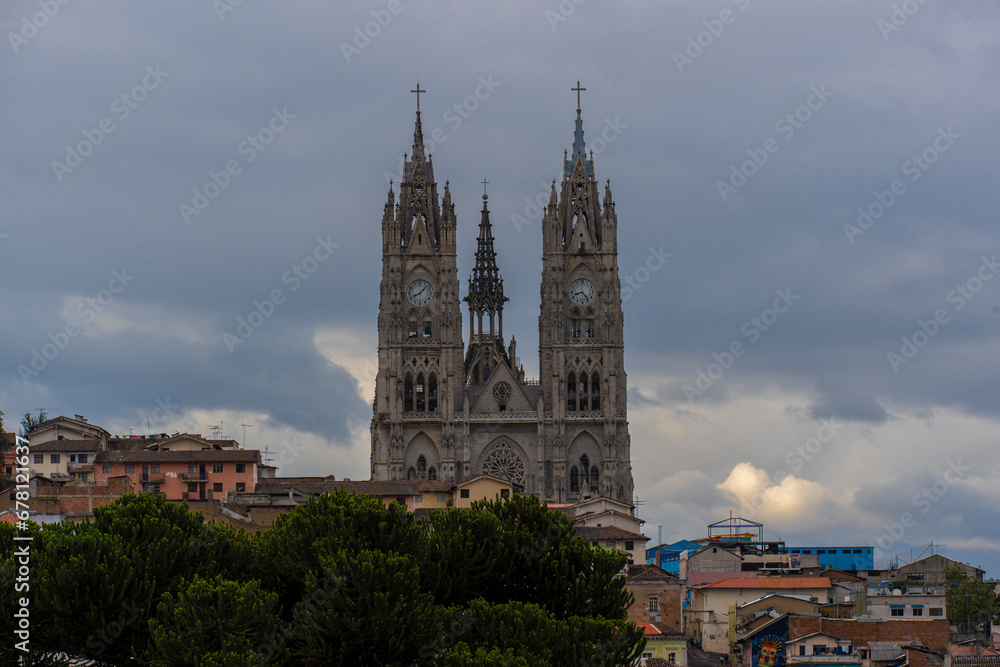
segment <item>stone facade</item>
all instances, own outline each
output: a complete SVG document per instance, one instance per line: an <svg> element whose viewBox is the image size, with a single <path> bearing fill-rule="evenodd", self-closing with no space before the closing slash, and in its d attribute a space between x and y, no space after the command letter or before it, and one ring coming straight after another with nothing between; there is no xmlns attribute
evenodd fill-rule
<svg viewBox="0 0 1000 667"><path fill-rule="evenodd" d="M456 257L457 219L447 181L440 202L431 158L425 155L418 104L412 152L405 161L398 201L391 185L383 216L383 266L378 323L378 370L371 428L371 476L372 480L437 479L460 482L485 473L510 480L532 493L555 502L573 502L588 496L604 496L631 503L633 495L624 364L623 321L617 259L617 219L609 183L601 200L592 160L587 157L579 108L572 154L565 158L562 184L553 183L542 221L543 264L539 326L540 380L525 380L513 339L505 341L502 314L506 300L494 249L487 197L484 193L474 270L464 297L460 294ZM461 300L469 303L469 345L463 340Z"/></svg>

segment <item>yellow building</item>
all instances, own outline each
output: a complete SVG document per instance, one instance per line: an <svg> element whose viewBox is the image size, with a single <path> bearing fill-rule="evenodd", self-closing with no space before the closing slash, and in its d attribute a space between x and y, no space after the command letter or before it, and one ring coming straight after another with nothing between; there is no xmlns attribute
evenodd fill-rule
<svg viewBox="0 0 1000 667"><path fill-rule="evenodd" d="M488 500L505 499L522 490L520 486L510 481L488 475L480 475L454 486L454 506L458 508L469 508L473 502L480 500Z"/></svg>
<svg viewBox="0 0 1000 667"><path fill-rule="evenodd" d="M643 628L647 646L642 650L640 665L656 664L656 659L664 660L673 665L684 667L688 664L687 657L687 637L677 629L659 622L637 622L636 625Z"/></svg>

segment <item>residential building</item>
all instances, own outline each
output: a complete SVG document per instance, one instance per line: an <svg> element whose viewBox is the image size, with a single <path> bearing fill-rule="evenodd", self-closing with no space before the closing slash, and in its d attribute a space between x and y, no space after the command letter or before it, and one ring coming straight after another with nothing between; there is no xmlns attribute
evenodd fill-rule
<svg viewBox="0 0 1000 667"><path fill-rule="evenodd" d="M847 667L856 666L860 667L862 660L858 648L849 641L823 632L814 632L785 642L785 655L786 665L807 665L840 666Z"/></svg>
<svg viewBox="0 0 1000 667"><path fill-rule="evenodd" d="M681 611L682 585L678 577L655 565L643 564L628 565L625 587L633 596L633 602L627 612L627 618L634 621L653 622L661 622L673 628L680 628L683 632L683 619Z"/></svg>
<svg viewBox="0 0 1000 667"><path fill-rule="evenodd" d="M953 567L958 567L968 577L976 581L982 581L985 573L983 569L949 558L940 554L932 554L905 565L890 568L884 575L886 580L893 581L903 581L922 582L928 584L943 584L945 579L945 571Z"/></svg>
<svg viewBox="0 0 1000 667"><path fill-rule="evenodd" d="M33 521L40 523L47 523L68 520L81 520L86 517L92 517L94 508L115 502L121 497L136 492L131 479L125 476L108 478L105 484L82 483L78 481L53 485L50 480L36 475L29 480L28 489L28 499L24 501ZM0 495L0 511L16 508L14 493Z"/></svg>
<svg viewBox="0 0 1000 667"><path fill-rule="evenodd" d="M663 623L655 621L640 621L635 624L643 629L646 640L646 645L641 654L640 665L652 667L657 664L655 660L662 660L669 664L684 667L688 664L687 651L687 637L675 628Z"/></svg>
<svg viewBox="0 0 1000 667"><path fill-rule="evenodd" d="M575 536L589 541L593 546L612 548L626 552L629 564L642 563L645 553L645 544L648 539L644 535L613 526L575 526Z"/></svg>
<svg viewBox="0 0 1000 667"><path fill-rule="evenodd" d="M473 502L487 500L506 499L523 490L521 485L507 479L487 474L483 474L454 485L455 489L454 496L454 506L458 508L469 508Z"/></svg>
<svg viewBox="0 0 1000 667"><path fill-rule="evenodd" d="M67 438L43 441L30 446L30 473L44 476L55 482L66 482L72 480L87 482L95 482L94 463L96 456L101 450L101 440L93 438ZM55 432L50 430L49 435Z"/></svg>
<svg viewBox="0 0 1000 667"><path fill-rule="evenodd" d="M129 476L138 491L162 493L172 500L198 500L223 499L230 493L254 493L258 478L257 467L260 463L260 452L256 450L227 449L216 446L207 449L171 450L106 451L97 453L94 465L98 484L104 484L108 478L122 475Z"/></svg>
<svg viewBox="0 0 1000 667"><path fill-rule="evenodd" d="M77 414L73 419L65 416L61 416L49 419L37 425L28 436L29 445L33 446L42 443L58 440L97 440L100 449L105 449L110 433L103 428L90 423L81 415Z"/></svg>
<svg viewBox="0 0 1000 667"><path fill-rule="evenodd" d="M919 584L909 584L896 588L892 582L884 582L879 584L868 584L866 591L867 617L884 619L901 618L920 620L930 620L947 618L945 591L944 587Z"/></svg>
<svg viewBox="0 0 1000 667"><path fill-rule="evenodd" d="M754 601L770 593L806 597L812 601L823 603L828 602L831 594L831 581L824 577L768 577L746 578L740 577L724 579L713 583L690 588L690 600L686 615L685 631L690 636L700 641L704 650L725 653L729 652L729 634L731 625L735 626L735 617L730 624L731 614L734 618L736 608L745 603Z"/></svg>

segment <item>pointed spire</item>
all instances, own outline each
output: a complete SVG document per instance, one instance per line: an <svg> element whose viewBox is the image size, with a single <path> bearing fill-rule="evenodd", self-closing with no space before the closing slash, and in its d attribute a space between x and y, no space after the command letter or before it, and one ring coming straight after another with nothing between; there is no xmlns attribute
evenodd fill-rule
<svg viewBox="0 0 1000 667"><path fill-rule="evenodd" d="M588 176L593 177L593 164L592 157L588 160L587 158L582 118L582 114L580 96L580 92L587 89L580 86L579 80L576 87L571 89L577 93L577 104L574 137L573 151L571 156L565 160L565 170L564 177L568 178L572 173L575 167L577 160L583 160Z"/></svg>
<svg viewBox="0 0 1000 667"><path fill-rule="evenodd" d="M469 282L469 292L465 300L469 303L470 309L475 312L497 312L502 310L504 302L509 300L503 293L503 283L497 264L488 206L488 195L484 193L482 214L475 256L475 264Z"/></svg>
<svg viewBox="0 0 1000 667"><path fill-rule="evenodd" d="M415 89L409 92L417 94L417 104L415 126L414 131L413 154L413 161L424 161L424 145L422 131L420 104L420 94L426 92L426 90L420 89L419 81Z"/></svg>

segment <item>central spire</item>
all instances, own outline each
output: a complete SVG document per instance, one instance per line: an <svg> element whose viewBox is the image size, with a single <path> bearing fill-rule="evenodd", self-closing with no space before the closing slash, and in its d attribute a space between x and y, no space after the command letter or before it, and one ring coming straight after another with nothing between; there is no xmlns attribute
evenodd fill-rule
<svg viewBox="0 0 1000 667"><path fill-rule="evenodd" d="M417 87L409 92L417 94L417 102L413 149L412 158L415 163L417 160L424 161L424 147L422 131L420 104L420 94L428 91L421 89L418 81Z"/></svg>
<svg viewBox="0 0 1000 667"><path fill-rule="evenodd" d="M503 283L496 260L496 254L488 206L488 194L483 194L483 205L473 272L469 279L469 291L464 300L469 303L470 312L479 315L488 315L490 319L490 335L495 333L502 339L502 312L503 304L510 299L503 294ZM498 318L498 331L494 331L494 315ZM473 326L473 333L483 333L481 323L478 330ZM484 180L484 186L488 183Z"/></svg>
<svg viewBox="0 0 1000 667"><path fill-rule="evenodd" d="M577 93L577 103L573 151L572 155L565 161L565 166L564 177L569 178L575 168L576 163L578 159L583 160L588 176L593 178L593 167L592 160L587 160L586 155L582 117L580 93L587 89L580 86L579 80L576 87L570 89Z"/></svg>

